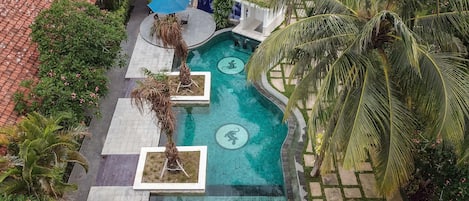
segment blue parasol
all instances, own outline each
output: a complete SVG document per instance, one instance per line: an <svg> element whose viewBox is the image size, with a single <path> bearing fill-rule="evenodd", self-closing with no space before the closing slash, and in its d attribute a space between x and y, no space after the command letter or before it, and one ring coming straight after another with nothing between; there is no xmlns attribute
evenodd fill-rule
<svg viewBox="0 0 469 201"><path fill-rule="evenodd" d="M189 0L152 0L147 6L155 13L165 14L169 14L179 12L185 10L189 4Z"/></svg>

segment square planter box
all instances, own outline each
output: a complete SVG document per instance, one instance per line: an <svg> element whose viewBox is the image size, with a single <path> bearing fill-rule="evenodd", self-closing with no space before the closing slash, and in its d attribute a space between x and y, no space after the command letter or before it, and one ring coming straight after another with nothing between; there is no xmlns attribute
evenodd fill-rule
<svg viewBox="0 0 469 201"><path fill-rule="evenodd" d="M207 107L210 103L210 98L211 78L211 73L209 72L191 72L191 75L201 75L205 77L203 85L204 89L204 91L203 96L171 96L171 99L175 105L207 105ZM167 74L177 76L179 75L179 72L171 72ZM200 87L202 83L198 83Z"/></svg>
<svg viewBox="0 0 469 201"><path fill-rule="evenodd" d="M143 173L148 152L149 153L157 152L164 153L165 147L142 147L137 167L133 188L135 190L145 190L156 193L205 193L206 178L207 158L207 146L178 146L177 148L181 154L181 152L199 152L199 166L198 175L191 175L193 176L197 176L197 182L193 183L146 183L142 182L143 178ZM165 174L170 174L172 173L165 172ZM160 172L157 173L159 176Z"/></svg>

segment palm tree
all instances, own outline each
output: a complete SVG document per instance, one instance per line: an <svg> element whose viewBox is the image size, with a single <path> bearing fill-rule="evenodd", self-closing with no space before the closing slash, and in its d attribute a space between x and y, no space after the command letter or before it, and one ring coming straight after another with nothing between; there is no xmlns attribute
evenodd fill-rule
<svg viewBox="0 0 469 201"><path fill-rule="evenodd" d="M469 113L469 77L464 57L466 52L459 36L467 37L469 0L458 0L441 2L430 0L426 2L411 0L402 1L394 0L315 0L314 15L275 32L260 45L247 64L248 72L248 79L259 79L263 72L273 67L284 59L294 64L293 71L300 80L289 100L286 111L286 118L299 100L314 95L316 100L308 119L308 134L314 143L320 130L324 129L324 135L312 175L316 175L319 168L324 172L330 170L336 157L347 168L357 167L358 163L371 157L375 167L379 192L388 195L407 182L413 170L412 138L418 133L432 139L439 138L449 145L453 146L459 156L469 155L462 146L467 137L464 133L464 127Z"/></svg>
<svg viewBox="0 0 469 201"><path fill-rule="evenodd" d="M65 129L60 125L65 119L73 117L68 114L61 114L54 117L45 117L35 112L29 114L15 126L5 127L0 130L0 133L11 137L10 142L18 145L18 150L12 150L12 153L17 155L17 157L10 156L2 158L1 163L7 168L0 176L0 192L8 194L17 193L26 193L34 195L47 195L57 198L62 196L64 192L76 189L76 185L66 183L63 179L65 168L68 162L77 163L84 167L87 172L88 164L84 156L78 152L79 144L76 139L86 134L84 127L79 127L71 129Z"/></svg>
<svg viewBox="0 0 469 201"><path fill-rule="evenodd" d="M190 87L192 83L192 80L190 76L190 69L187 65L186 61L188 54L188 47L182 36L182 28L178 18L174 15L168 15L163 18L158 18L154 20L153 26L151 30L151 34L158 38L162 41L164 47L173 47L175 50L175 54L181 61L180 72L179 77L180 75L180 80L182 87Z"/></svg>
<svg viewBox="0 0 469 201"><path fill-rule="evenodd" d="M143 112L148 104L150 112L153 112L157 120L157 124L159 125L161 132L166 134L167 140L165 154L168 161L167 166L168 168L175 169L180 166L178 164L179 158L177 149L173 139L173 134L175 130L175 116L172 110L172 105L170 97L170 91L168 77L163 74L155 74L144 68L144 72L147 77L143 82L137 82L138 86L131 91L132 104L136 105L140 112Z"/></svg>

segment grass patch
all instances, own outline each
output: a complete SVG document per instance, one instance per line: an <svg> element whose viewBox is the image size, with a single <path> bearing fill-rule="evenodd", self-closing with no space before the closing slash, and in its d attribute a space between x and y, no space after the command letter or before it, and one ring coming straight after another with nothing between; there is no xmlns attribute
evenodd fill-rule
<svg viewBox="0 0 469 201"><path fill-rule="evenodd" d="M189 178L181 171L166 171L162 179L160 179L160 175L163 168L164 163L165 159L165 152L148 152L146 158L145 163L142 180L142 183L198 183L199 164L200 152L198 151L187 151L178 153L185 171L189 174Z"/></svg>

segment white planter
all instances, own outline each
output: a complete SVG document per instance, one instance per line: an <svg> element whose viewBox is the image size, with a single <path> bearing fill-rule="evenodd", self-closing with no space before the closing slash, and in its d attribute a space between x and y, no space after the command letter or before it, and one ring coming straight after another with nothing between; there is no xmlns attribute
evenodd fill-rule
<svg viewBox="0 0 469 201"><path fill-rule="evenodd" d="M201 75L205 77L204 82L204 92L203 96L171 96L171 100L172 100L174 105L207 105L207 107L210 103L210 98L211 78L211 73L209 72L191 72L191 75ZM179 75L179 72L171 72L167 74L170 75ZM202 83L198 83L199 85Z"/></svg>
<svg viewBox="0 0 469 201"><path fill-rule="evenodd" d="M135 190L146 190L155 193L205 193L206 179L207 157L207 146L178 146L177 149L181 152L192 152L196 151L200 152L198 178L197 183L143 183L142 181L145 164L147 153L158 152L164 153L165 147L142 147L137 167L133 188Z"/></svg>

